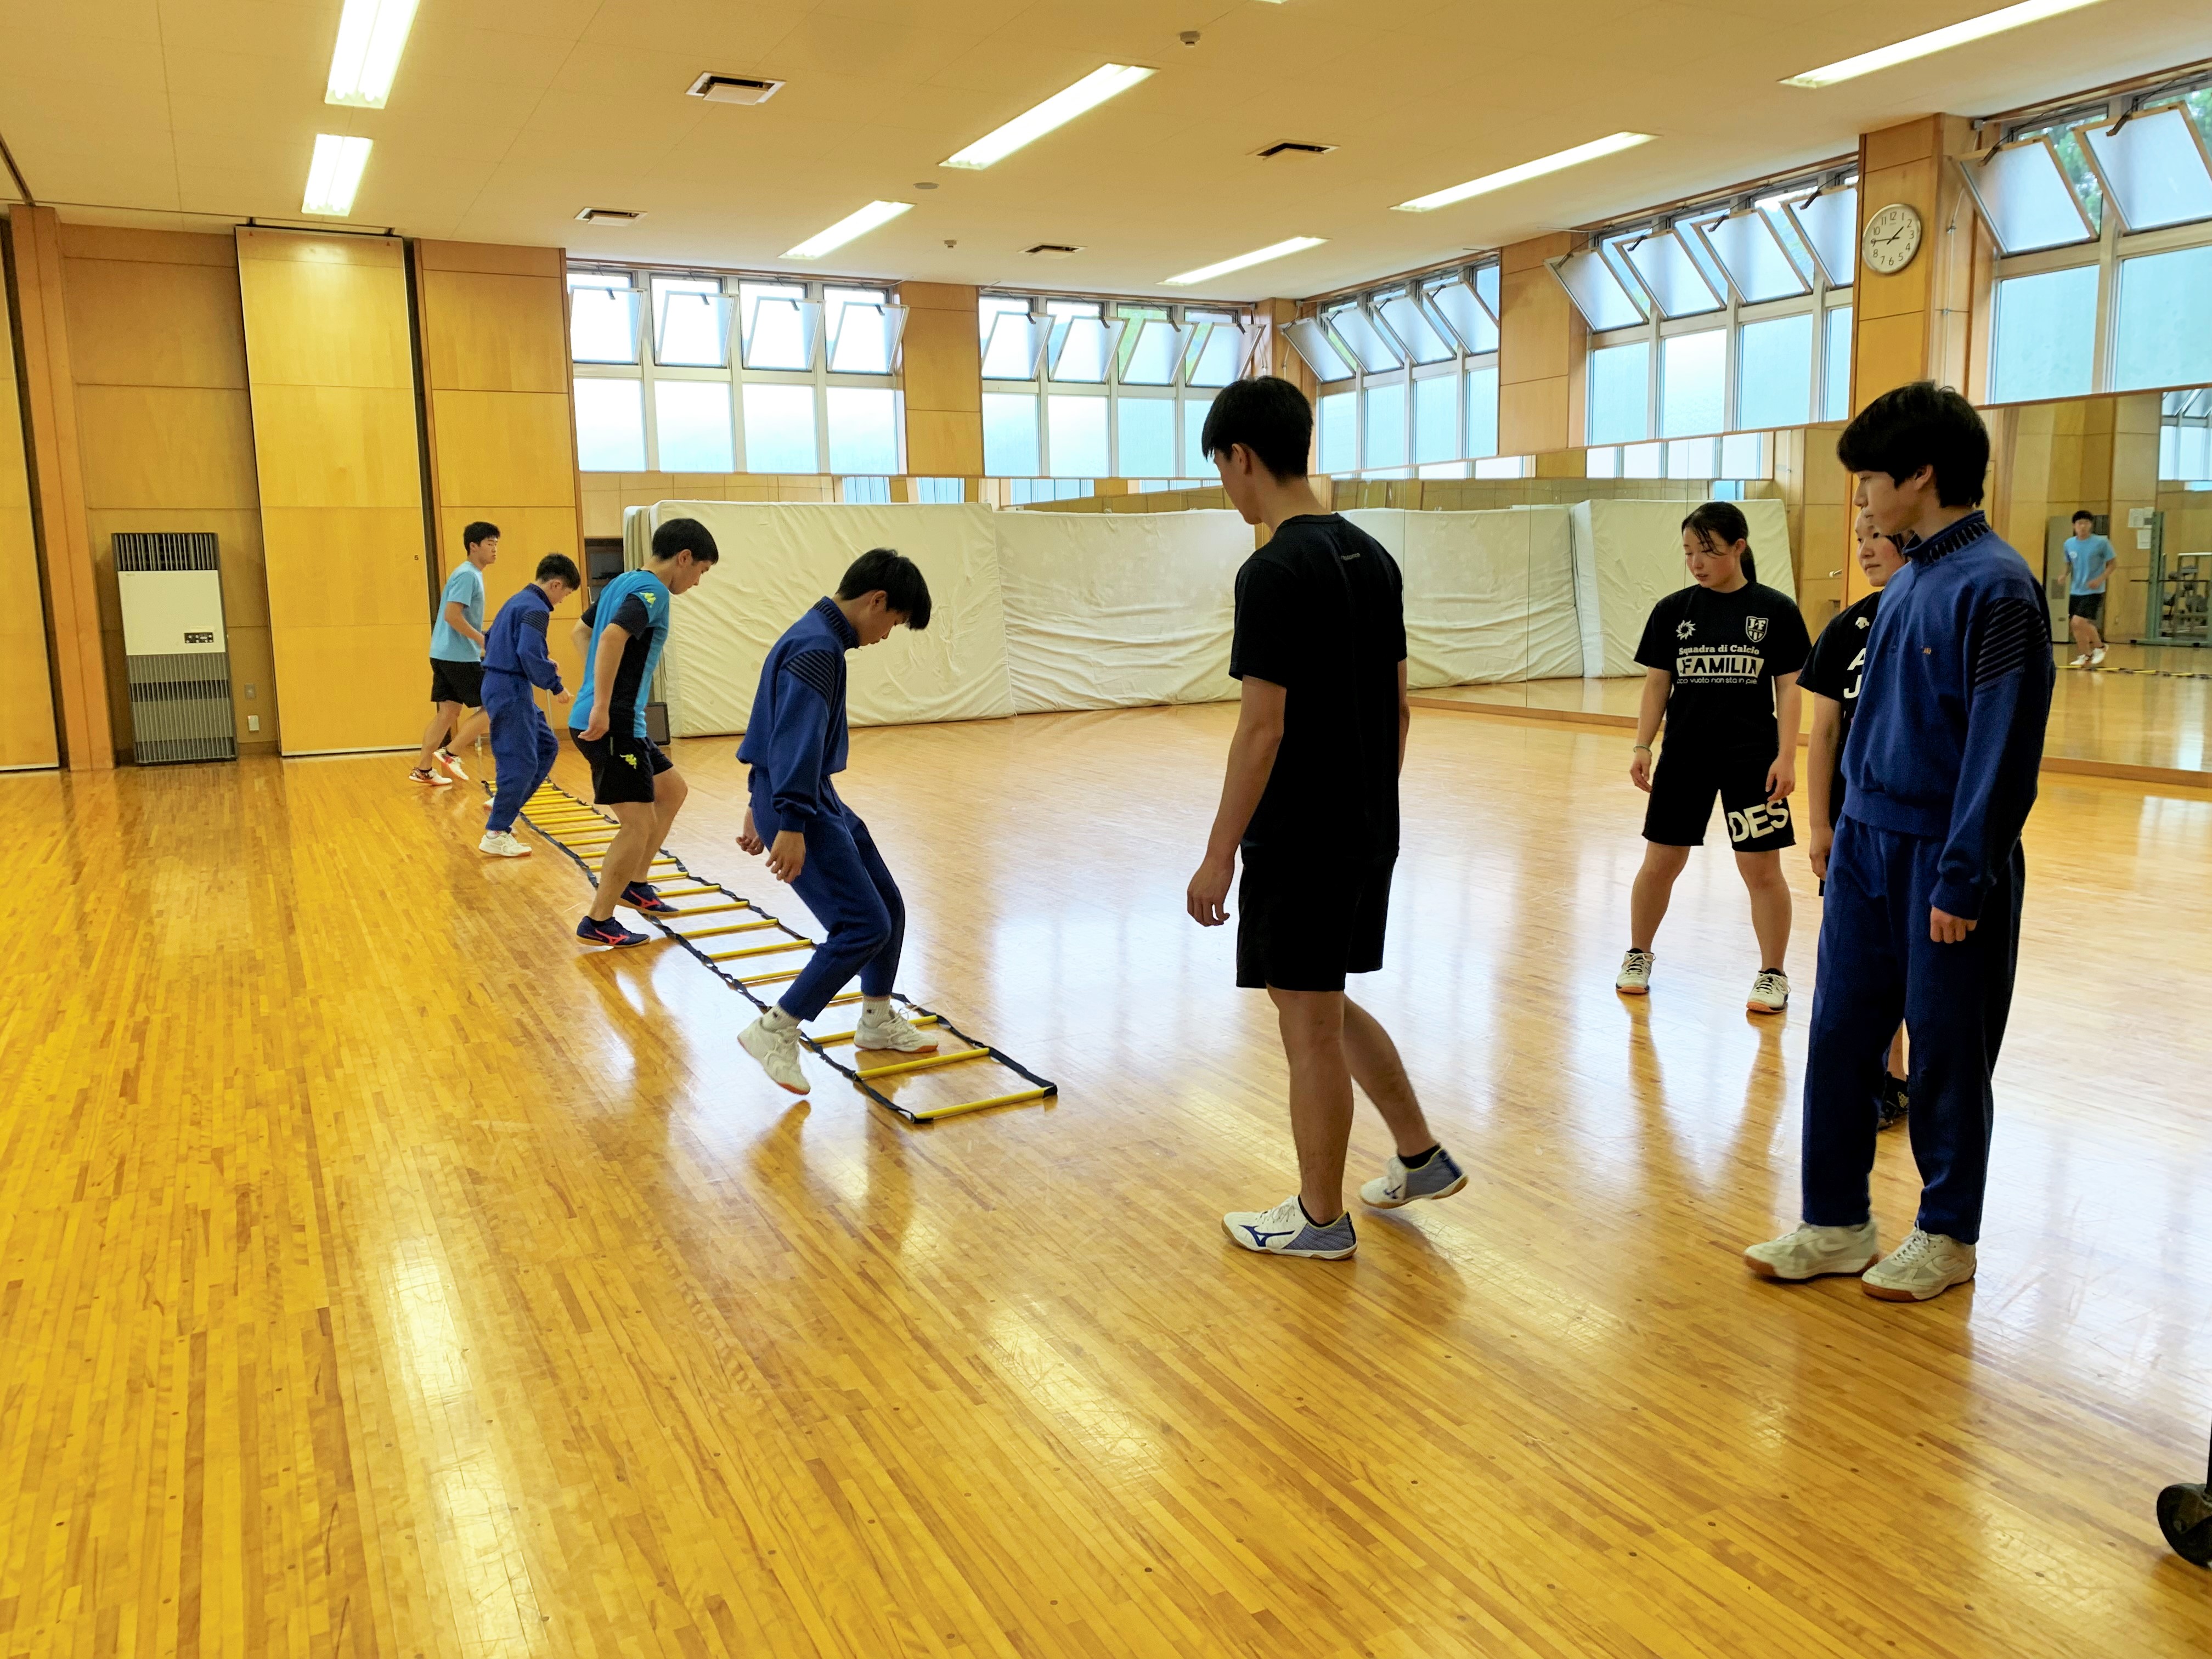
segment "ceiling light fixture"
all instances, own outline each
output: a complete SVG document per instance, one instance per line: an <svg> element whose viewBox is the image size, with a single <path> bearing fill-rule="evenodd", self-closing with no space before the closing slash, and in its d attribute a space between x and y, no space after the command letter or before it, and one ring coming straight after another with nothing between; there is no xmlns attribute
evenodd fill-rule
<svg viewBox="0 0 2212 1659"><path fill-rule="evenodd" d="M914 204L878 200L872 203L785 252L784 258L816 259L911 210Z"/></svg>
<svg viewBox="0 0 2212 1659"><path fill-rule="evenodd" d="M368 137L320 134L317 135L303 200L303 213L321 216L349 216L373 143Z"/></svg>
<svg viewBox="0 0 2212 1659"><path fill-rule="evenodd" d="M2017 3L1789 77L1781 84L1811 88L1822 88L2086 6L2096 0L2023 0Z"/></svg>
<svg viewBox="0 0 2212 1659"><path fill-rule="evenodd" d="M985 168L1156 73L1151 68L1108 64L947 158L939 166L968 169Z"/></svg>
<svg viewBox="0 0 2212 1659"><path fill-rule="evenodd" d="M1328 239L1302 236L1287 239L1249 252L1163 279L1163 285L1183 286L1198 284L1256 264L1322 245Z"/></svg>
<svg viewBox="0 0 2212 1659"><path fill-rule="evenodd" d="M330 68L325 101L334 105L374 108L384 108L392 89L418 0L345 0Z"/></svg>
<svg viewBox="0 0 2212 1659"><path fill-rule="evenodd" d="M1470 180L1463 184L1398 204L1394 210L1426 212L1649 143L1654 135L1623 131Z"/></svg>

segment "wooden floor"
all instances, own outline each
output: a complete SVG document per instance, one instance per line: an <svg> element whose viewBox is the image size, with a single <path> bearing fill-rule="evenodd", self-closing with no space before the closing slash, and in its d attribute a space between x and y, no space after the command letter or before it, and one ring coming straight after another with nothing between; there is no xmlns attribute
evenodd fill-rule
<svg viewBox="0 0 2212 1659"><path fill-rule="evenodd" d="M2202 1468L2212 1392L2208 1076L2212 800L2050 778L2028 836L2031 896L1978 1283L1923 1308L1875 1303L1847 1281L1784 1288L1751 1279L1736 1252L1790 1217L1815 900L1797 856L1796 1009L1765 1023L1741 1011L1755 962L1742 890L1717 848L1692 860L1647 1005L1613 994L1639 813L1615 733L1424 713L1415 721L1389 967L1364 984L1473 1182L1453 1201L1361 1218L1362 1254L1342 1265L1265 1261L1229 1247L1216 1218L1292 1190L1279 1061L1263 999L1231 988L1231 939L1181 915L1234 711L1201 707L855 733L848 790L904 880L914 915L905 985L1062 1082L1059 1102L908 1127L828 1076L795 1104L734 1049L739 1000L672 947L580 952L580 879L566 860L480 861L476 799L413 788L398 757L0 779L0 832L18 854L0 983L0 1655L708 1656L1662 1659L2201 1656L2212 1650L2212 1579L2163 1553L2152 1497ZM695 793L675 844L745 890L801 909L731 847L742 799L727 741L678 745ZM1881 1224L1901 1237L1916 1190L1905 1143L1887 1138L1876 1184ZM1388 1149L1363 1113L1360 1174Z"/></svg>

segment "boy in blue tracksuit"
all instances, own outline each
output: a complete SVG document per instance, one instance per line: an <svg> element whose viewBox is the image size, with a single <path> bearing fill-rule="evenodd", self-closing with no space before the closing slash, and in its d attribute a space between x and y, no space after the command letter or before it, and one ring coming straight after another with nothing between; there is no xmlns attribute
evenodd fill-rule
<svg viewBox="0 0 2212 1659"><path fill-rule="evenodd" d="M1993 1114L1990 1079L2008 1016L2016 960L2025 868L2018 838L2033 800L2054 678L2042 585L2019 554L1993 533L1979 508L1990 443L1978 416L1959 394L1921 381L1877 398L1844 431L1837 452L1855 478L1854 501L1909 561L1889 581L1869 635L1856 718L1843 752L1847 797L1831 849L1806 1075L1802 1131L1802 1225L1745 1254L1754 1273L1784 1280L1862 1272L1868 1293L1887 1300L1924 1300L1974 1276ZM1912 1032L1910 1137L1923 1184L1917 1224L1899 1249L1881 1256L1869 1202L1880 1072L1899 1017Z"/></svg>
<svg viewBox="0 0 2212 1659"><path fill-rule="evenodd" d="M835 597L823 597L780 637L765 660L738 758L750 766L750 805L739 843L750 854L767 850L769 872L792 886L823 927L824 936L778 1004L740 1034L739 1042L778 1085L801 1095L810 1087L799 1060L799 1025L818 1016L857 973L863 1007L854 1034L855 1048L927 1054L938 1046L895 1012L891 998L902 947L905 912L900 894L863 822L840 799L831 779L848 763L846 653L880 642L896 626L926 629L932 610L927 582L915 563L890 549L866 552L848 568Z"/></svg>
<svg viewBox="0 0 2212 1659"><path fill-rule="evenodd" d="M483 653L483 706L490 720L490 742L497 769L496 789L479 851L499 857L528 856L532 849L511 833L518 813L550 773L559 744L532 696L532 687L566 700L561 677L547 650L546 634L551 611L582 585L579 568L568 556L551 552L538 562L533 581L505 601L486 635Z"/></svg>

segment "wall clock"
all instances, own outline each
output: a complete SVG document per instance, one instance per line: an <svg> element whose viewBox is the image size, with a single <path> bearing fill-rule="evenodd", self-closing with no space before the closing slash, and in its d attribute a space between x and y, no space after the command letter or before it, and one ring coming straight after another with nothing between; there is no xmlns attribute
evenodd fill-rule
<svg viewBox="0 0 2212 1659"><path fill-rule="evenodd" d="M1921 245L1923 222L1917 210L1908 204L1896 203L1881 208L1869 220L1862 237L1861 260L1875 272L1886 275L1899 271L1911 263Z"/></svg>

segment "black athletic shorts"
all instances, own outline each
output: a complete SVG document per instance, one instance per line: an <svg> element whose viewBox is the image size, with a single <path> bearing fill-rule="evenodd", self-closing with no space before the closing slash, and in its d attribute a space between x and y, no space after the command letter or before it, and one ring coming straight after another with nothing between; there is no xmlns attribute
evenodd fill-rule
<svg viewBox="0 0 2212 1659"><path fill-rule="evenodd" d="M2089 621L2094 627L2100 627L2102 609L2106 595L2100 592L2085 594L2070 594L2069 598L2069 617L2081 617Z"/></svg>
<svg viewBox="0 0 2212 1659"><path fill-rule="evenodd" d="M1794 828L1788 799L1768 804L1765 779L1774 757L1748 754L1696 756L1671 745L1663 749L1654 772L1643 835L1647 841L1670 847L1702 846L1716 794L1720 797L1733 851L1763 854L1794 845Z"/></svg>
<svg viewBox="0 0 2212 1659"><path fill-rule="evenodd" d="M572 727L570 736L591 769L596 805L651 803L655 799L654 777L672 769L672 763L649 738L612 733L596 739L587 739Z"/></svg>
<svg viewBox="0 0 2212 1659"><path fill-rule="evenodd" d="M434 659L430 659L433 672L431 700L434 703L456 702L472 708L481 707L483 668L481 663Z"/></svg>
<svg viewBox="0 0 2212 1659"><path fill-rule="evenodd" d="M1344 990L1347 975L1374 972L1382 967L1394 859L1347 867L1319 864L1309 858L1279 861L1247 854L1239 890L1236 982L1239 988L1322 992Z"/></svg>

